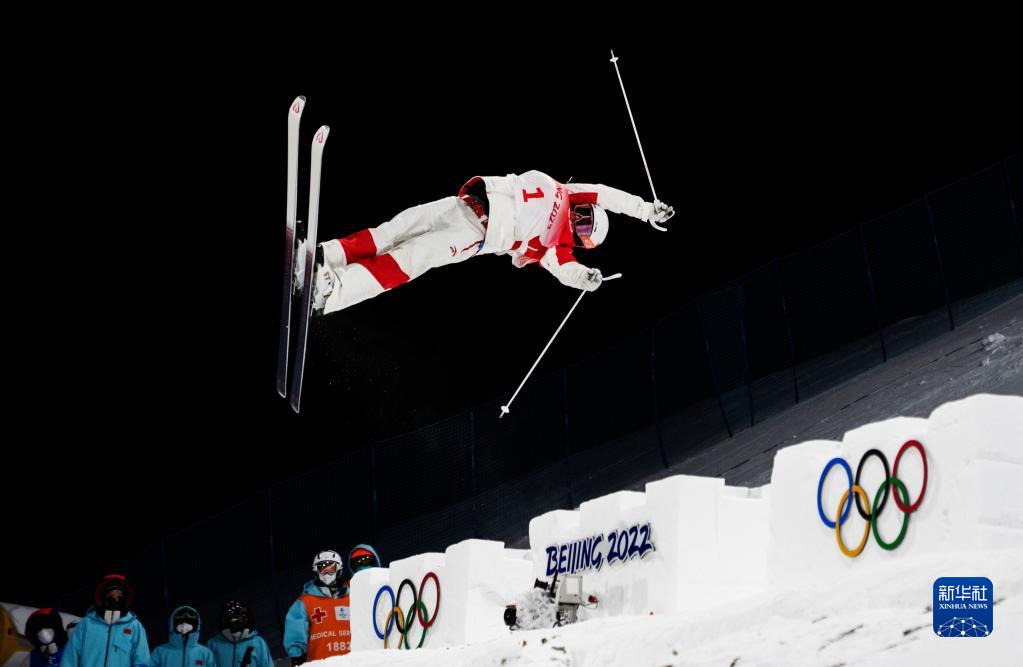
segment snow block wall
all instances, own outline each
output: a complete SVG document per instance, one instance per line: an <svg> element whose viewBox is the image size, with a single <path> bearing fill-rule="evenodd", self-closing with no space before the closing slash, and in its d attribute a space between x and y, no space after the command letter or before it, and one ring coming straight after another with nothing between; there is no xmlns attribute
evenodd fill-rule
<svg viewBox="0 0 1023 667"><path fill-rule="evenodd" d="M862 572L906 557L1023 547L1023 397L980 395L938 407L928 419L898 418L862 427L847 433L841 441L812 441L781 449L775 458L771 484L758 488L729 487L722 479L680 475L647 484L644 492L622 491L584 502L578 510L556 510L536 517L529 523L530 552L505 550L502 543L471 539L449 547L444 554L424 554L392 563L390 568L362 571L352 580L352 650L383 649L383 641L374 630L373 603L385 583L395 593L406 579L421 593L429 616L439 609L422 645L440 647L488 640L508 632L503 622L503 608L532 587L534 579L582 575L583 593L598 597L598 606L580 610L580 618L674 612L706 609L779 588L827 584L841 574ZM834 529L826 527L819 515L817 497L825 517L835 519L841 497L851 486L841 463L835 463L821 483L822 472L832 459L843 458L854 478L863 458L859 481L873 516L876 495L886 479L880 453L886 458L890 472L905 485L910 508L920 504L910 513L902 543L889 551L879 546L869 526L852 504L840 533L848 551L856 548L868 527L863 550L854 558L841 553ZM878 535L888 543L896 541L906 515L889 496L876 520ZM382 632L391 602L385 590L376 608L376 625ZM408 583L399 604L406 614L413 603ZM414 649L423 633L418 621L409 632ZM434 583L423 580L432 571L440 584L440 605ZM924 490L924 459L911 441L919 442L926 458L926 486Z"/></svg>
<svg viewBox="0 0 1023 667"><path fill-rule="evenodd" d="M408 632L411 649L420 646L433 648L458 645L493 638L508 632L503 620L505 606L514 602L516 596L533 584L528 551L505 549L502 542L470 539L448 547L444 553L427 553L392 562L388 568L375 568L359 572L352 578L350 602L353 651L383 649L392 598L388 591L400 596L398 605L402 612L399 618L407 618L413 605L413 591L426 609L417 608ZM387 647L395 648L399 635L392 622ZM429 626L424 637L423 620Z"/></svg>
<svg viewBox="0 0 1023 667"><path fill-rule="evenodd" d="M770 542L768 557L769 582L778 585L823 583L853 569L898 559L907 553L919 555L1023 546L1023 397L980 395L938 407L928 419L899 418L868 425L846 433L842 442L812 441L780 450L775 459L771 481ZM884 454L893 470L900 449L911 439L920 442L927 458L927 486L918 508L910 514L903 542L890 552L880 547L871 531L863 551L855 558L846 557L839 548L834 530L826 527L818 514L816 499L820 475L831 458L840 457L848 463L854 477L862 457L873 448ZM907 486L911 508L923 489L924 467L919 451L909 447L900 460L897 477ZM833 521L842 495L850 486L844 470L838 464L831 469L821 488L821 505L827 517ZM882 539L890 543L898 537L905 515L889 497L876 526ZM873 511L876 493L885 480L880 458L872 455L864 463L860 481ZM842 528L843 541L850 550L858 546L866 523L853 506Z"/></svg>
<svg viewBox="0 0 1023 667"><path fill-rule="evenodd" d="M764 587L767 538L767 506L762 490L726 486L722 479L680 475L648 484L645 492L619 492L583 503L578 511L555 511L532 519L529 531L535 577L550 580L556 569L560 575L581 574L584 593L596 595L599 603L587 616L663 613L699 608L750 594Z"/></svg>

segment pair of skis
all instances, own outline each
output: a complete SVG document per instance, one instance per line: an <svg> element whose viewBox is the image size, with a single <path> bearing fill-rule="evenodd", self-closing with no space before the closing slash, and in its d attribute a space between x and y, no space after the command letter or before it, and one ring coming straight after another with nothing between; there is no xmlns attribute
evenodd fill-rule
<svg viewBox="0 0 1023 667"><path fill-rule="evenodd" d="M323 151L329 134L329 127L324 125L319 128L313 138L310 155L309 193L305 257L296 257L296 244L299 143L300 123L306 100L305 96L298 96L289 108L287 132L287 193L286 230L280 334L276 386L281 397L287 399L288 370L292 308L292 301L295 293L294 272L296 261L304 261L304 284L298 287L302 307L298 314L298 330L294 367L291 385L290 405L296 414L300 411L308 332L312 308L320 188Z"/></svg>

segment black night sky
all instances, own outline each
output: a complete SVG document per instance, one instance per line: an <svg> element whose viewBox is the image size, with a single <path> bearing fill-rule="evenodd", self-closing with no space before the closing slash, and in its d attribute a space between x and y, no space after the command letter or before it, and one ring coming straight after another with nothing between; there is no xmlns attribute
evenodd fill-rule
<svg viewBox="0 0 1023 667"><path fill-rule="evenodd" d="M43 282L52 298L22 322L23 354L11 351L19 401L6 448L4 482L9 562L0 571L0 600L41 605L94 579L156 539L230 505L263 487L381 437L403 432L512 392L576 296L539 268L514 269L507 257L483 257L437 270L394 292L318 322L312 336L306 412L296 418L274 390L285 199L285 124L288 105L298 93L308 97L302 132L303 166L314 129L325 122L333 128L324 158L320 239L342 236L387 220L409 206L448 196L473 175L543 170L561 181L600 182L651 198L608 49L615 48L658 194L679 211L668 234L615 215L606 247L578 255L582 262L626 276L585 299L537 373L571 363L645 327L702 292L771 260L821 241L1023 149L1018 99L1004 72L971 55L843 50L734 42L648 46L612 42L555 50L505 43L475 52L404 44L399 40L349 50L342 40L318 53L239 49L203 59L168 50L130 62L110 44L83 60L70 59L48 90L45 116L22 127L26 141L47 143L48 161L33 161L24 222L42 217L48 232L18 237L13 249L44 247ZM298 217L305 219L306 191L302 185Z"/></svg>

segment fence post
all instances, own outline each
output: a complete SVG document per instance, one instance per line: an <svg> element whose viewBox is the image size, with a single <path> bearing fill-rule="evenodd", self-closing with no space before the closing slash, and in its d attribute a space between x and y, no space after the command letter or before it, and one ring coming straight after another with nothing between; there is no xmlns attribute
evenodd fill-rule
<svg viewBox="0 0 1023 667"><path fill-rule="evenodd" d="M955 325L954 318L950 303L948 283L943 263L943 259L938 239L936 233L936 228L934 220L933 213L929 200L929 194L925 194L923 199L925 204L932 236L932 240L939 269L939 274L941 281L950 323L950 330L955 330Z"/></svg>
<svg viewBox="0 0 1023 667"><path fill-rule="evenodd" d="M379 539L378 493L377 484L375 447L375 442L369 445L371 481L372 489L372 517L371 532L375 542Z"/></svg>
<svg viewBox="0 0 1023 667"><path fill-rule="evenodd" d="M791 367L795 402L797 405L800 401L797 374L797 362L794 339L792 331L789 313L780 268L780 263L776 257L772 262L774 266L776 281L778 286L780 302L782 307L790 353Z"/></svg>
<svg viewBox="0 0 1023 667"><path fill-rule="evenodd" d="M571 454L570 430L568 400L568 373L567 368L562 368L562 383L563 393L562 397L563 417L563 436L565 456L566 485L569 508L574 507L574 500L572 487Z"/></svg>
<svg viewBox="0 0 1023 667"><path fill-rule="evenodd" d="M650 375L653 418L658 445L663 466L666 470L669 465L664 444L662 431L659 418L659 413L656 370L656 326L650 326Z"/></svg>
<svg viewBox="0 0 1023 667"><path fill-rule="evenodd" d="M273 507L273 491L274 485L268 485L267 494L268 540L269 546L272 589L274 597L274 605L278 623L283 622L284 618L280 604L280 600L274 538Z"/></svg>
<svg viewBox="0 0 1023 667"><path fill-rule="evenodd" d="M863 256L868 284L870 291L872 304L884 362L888 360L883 326L879 310L874 280L872 275L872 271L862 223L860 223L857 228Z"/></svg>
<svg viewBox="0 0 1023 667"><path fill-rule="evenodd" d="M168 578L168 562L166 550L166 537L162 537L160 541L162 563L163 581L163 594L165 605L165 611L170 612L170 600Z"/></svg>
<svg viewBox="0 0 1023 667"><path fill-rule="evenodd" d="M473 534L476 539L480 538L480 526L479 515L480 511L477 484L476 440L475 417L475 410L469 410L470 422L470 476L473 511Z"/></svg>
<svg viewBox="0 0 1023 667"><path fill-rule="evenodd" d="M703 321L702 310L699 303L699 297L694 302L697 312L697 318L707 358L711 373L713 386L724 422L730 438L734 436L723 402L715 365Z"/></svg>
<svg viewBox="0 0 1023 667"><path fill-rule="evenodd" d="M1021 234L1020 223L1018 219L1012 188L1012 183L1010 174L1007 167L1008 160L1002 160L1004 178L1005 178L1009 201L1011 222L1015 233L1019 253L1021 274L1023 274L1023 237Z"/></svg>
<svg viewBox="0 0 1023 667"><path fill-rule="evenodd" d="M746 386L747 395L750 418L750 427L754 426L754 404L752 394L751 381L749 367L749 356L745 322L744 291L743 287L736 287L736 301L742 346L743 381Z"/></svg>

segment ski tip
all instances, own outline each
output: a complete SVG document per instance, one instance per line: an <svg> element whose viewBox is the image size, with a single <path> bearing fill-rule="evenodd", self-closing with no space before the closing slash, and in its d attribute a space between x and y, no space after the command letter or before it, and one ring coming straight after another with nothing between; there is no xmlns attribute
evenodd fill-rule
<svg viewBox="0 0 1023 667"><path fill-rule="evenodd" d="M293 102L290 108L290 113L297 115L301 114L305 104L306 100L305 96L297 96Z"/></svg>
<svg viewBox="0 0 1023 667"><path fill-rule="evenodd" d="M330 130L329 126L323 124L318 130L314 136L314 144L324 144L329 134Z"/></svg>

